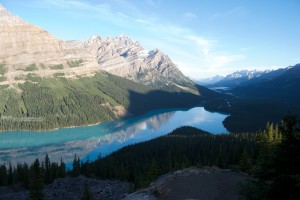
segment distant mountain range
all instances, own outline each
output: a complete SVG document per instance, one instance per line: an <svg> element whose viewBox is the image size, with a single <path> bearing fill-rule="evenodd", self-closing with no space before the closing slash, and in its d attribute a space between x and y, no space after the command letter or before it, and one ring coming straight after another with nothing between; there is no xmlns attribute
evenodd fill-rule
<svg viewBox="0 0 300 200"><path fill-rule="evenodd" d="M295 65L275 70L255 71L257 70L250 71L246 70L238 71L234 73L228 75L219 81L212 84L206 85L211 88L217 87L222 87L234 94L243 97L248 97L265 98L274 96L282 96L282 98L286 98L286 95L295 95L295 97L299 97L297 88L298 89L300 78L300 64Z"/></svg>
<svg viewBox="0 0 300 200"><path fill-rule="evenodd" d="M280 69L276 70L266 70L262 71L252 70L246 70L238 71L228 75L217 81L212 83L208 82L204 84L210 87L221 87L219 86L225 87L232 88L243 85L251 84L252 82L261 81L265 79L271 79L284 73L287 69Z"/></svg>
<svg viewBox="0 0 300 200"><path fill-rule="evenodd" d="M236 125L234 121L238 121L246 127L246 125L258 128L258 127L263 128L267 122L280 122L281 117L288 114L293 114L300 115L300 64L296 64L296 65L285 68L262 73L258 76L250 78L244 77L243 81L237 81L233 79L226 81L221 81L213 85L218 86L228 87L228 89L222 91L225 93L229 93L239 98L239 100L231 106L231 116L226 119L224 123L232 127L228 129L235 130L239 129ZM237 79L241 80L243 79L239 78Z"/></svg>
<svg viewBox="0 0 300 200"><path fill-rule="evenodd" d="M221 75L217 75L209 78L206 78L195 80L194 81L199 84L202 85L206 85L213 84L220 81L224 79L225 77Z"/></svg>
<svg viewBox="0 0 300 200"><path fill-rule="evenodd" d="M231 92L242 97L255 98L275 98L281 100L281 101L299 103L300 101L300 64L296 64L296 65L266 73L258 77L249 80L242 83L238 86L232 89Z"/></svg>

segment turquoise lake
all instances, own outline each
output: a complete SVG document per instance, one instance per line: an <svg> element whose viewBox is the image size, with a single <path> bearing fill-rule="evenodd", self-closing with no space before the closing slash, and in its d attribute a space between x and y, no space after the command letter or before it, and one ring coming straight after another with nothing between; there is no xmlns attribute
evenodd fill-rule
<svg viewBox="0 0 300 200"><path fill-rule="evenodd" d="M107 122L92 126L86 126L71 128L65 128L53 131L37 132L4 132L0 133L0 163L10 163L14 164L26 162L31 163L35 158L44 159L47 152L51 161L59 161L62 157L65 162L72 162L76 153L83 161L87 159L93 160L100 156L104 156L127 145L149 140L166 134L179 127L184 126L191 126L196 127L214 134L226 133L228 132L221 122L228 116L223 114L208 112L202 106L186 110L178 109L156 110L141 116L129 119Z"/></svg>

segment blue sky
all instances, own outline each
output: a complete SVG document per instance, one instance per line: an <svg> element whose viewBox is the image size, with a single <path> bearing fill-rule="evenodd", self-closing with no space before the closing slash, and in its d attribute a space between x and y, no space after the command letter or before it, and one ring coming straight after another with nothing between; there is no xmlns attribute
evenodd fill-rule
<svg viewBox="0 0 300 200"><path fill-rule="evenodd" d="M118 36L123 33L136 40L147 50L158 48L168 55L184 74L192 78L198 79L220 74L224 75L242 69L274 69L280 67L286 67L300 62L300 0L294 0L159 0L25 0L0 0L0 2L7 10L31 23L43 28L58 38L65 40L71 40L75 39L84 40L93 35L100 35L101 37Z"/></svg>

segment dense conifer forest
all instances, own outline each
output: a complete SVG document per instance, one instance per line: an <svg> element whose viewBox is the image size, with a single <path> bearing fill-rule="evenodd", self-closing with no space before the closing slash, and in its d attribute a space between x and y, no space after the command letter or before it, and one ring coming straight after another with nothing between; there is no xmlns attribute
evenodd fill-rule
<svg viewBox="0 0 300 200"><path fill-rule="evenodd" d="M63 77L48 78L44 78L33 76L23 84L19 83L16 88L8 87L2 85L0 89L0 131L13 130L48 130L63 127L86 125L120 118L125 116L117 115L119 106L122 106L129 113L123 113L130 116L144 113L154 109L176 107L191 107L197 105L201 100L202 96L182 91L172 87L157 91L149 87L134 82L124 78L118 77L104 72L100 72L91 77L79 77L72 79L67 79ZM138 105L135 101L139 101Z"/></svg>
<svg viewBox="0 0 300 200"><path fill-rule="evenodd" d="M139 188L144 187L159 176L166 173L191 166L210 166L214 165L223 168L229 168L234 170L247 172L255 177L251 182L241 187L241 193L245 199L276 199L278 196L281 199L299 199L300 169L300 137L299 122L294 116L284 117L280 126L268 124L265 130L254 133L242 133L214 135L204 131L191 127L181 127L166 135L149 141L128 146L121 149L107 156L93 161L89 161L82 163L79 158L75 155L71 170L66 171L66 164L62 161L59 163L51 162L47 154L43 161L36 160L33 164L29 165L25 163L14 166L2 164L0 167L0 186L13 185L19 183L30 189L30 195L42 195L42 191L43 185L51 183L55 178L62 178L66 176L77 176L82 175L104 179L118 179L127 181L133 183L135 188Z"/></svg>

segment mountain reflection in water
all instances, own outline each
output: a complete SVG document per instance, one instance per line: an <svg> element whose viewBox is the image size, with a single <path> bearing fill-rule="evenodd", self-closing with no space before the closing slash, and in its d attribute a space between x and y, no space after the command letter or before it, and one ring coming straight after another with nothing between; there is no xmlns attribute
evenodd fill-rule
<svg viewBox="0 0 300 200"><path fill-rule="evenodd" d="M47 153L51 160L58 162L62 157L65 162L72 162L75 154L84 160L88 159L93 160L100 156L104 156L114 151L127 145L152 139L166 134L179 127L189 125L217 134L227 132L222 123L226 116L222 114L205 111L203 107L196 107L189 110L156 110L144 115L126 120L122 120L102 123L98 125L72 128L66 128L53 131L39 132L6 132L0 133L0 163L7 163L11 162L13 165L25 162L29 163L33 162L35 158L43 159Z"/></svg>

